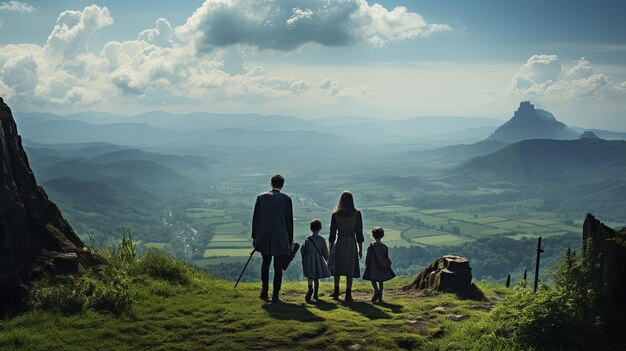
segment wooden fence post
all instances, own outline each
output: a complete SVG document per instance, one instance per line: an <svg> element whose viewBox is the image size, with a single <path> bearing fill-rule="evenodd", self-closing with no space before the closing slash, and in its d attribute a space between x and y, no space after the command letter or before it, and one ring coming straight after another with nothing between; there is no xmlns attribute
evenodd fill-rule
<svg viewBox="0 0 626 351"><path fill-rule="evenodd" d="M542 236L538 238L536 253L536 265L535 269L534 286L534 292L536 293L538 286L539 269L540 265L540 254L544 252L541 247Z"/></svg>
<svg viewBox="0 0 626 351"><path fill-rule="evenodd" d="M508 287L509 289L511 280L511 276L509 273L507 276L506 282L505 285L507 289Z"/></svg>

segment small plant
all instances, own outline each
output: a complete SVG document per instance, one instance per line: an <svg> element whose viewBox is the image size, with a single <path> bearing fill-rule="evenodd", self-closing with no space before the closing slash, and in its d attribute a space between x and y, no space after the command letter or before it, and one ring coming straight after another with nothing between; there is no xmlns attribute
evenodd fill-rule
<svg viewBox="0 0 626 351"><path fill-rule="evenodd" d="M47 277L33 283L29 290L29 304L31 308L54 311L64 314L72 314L89 309L119 314L130 311L132 303L132 296L130 288L133 281L133 272L137 264L137 256L131 236L127 230L123 229L123 236L117 248L110 251L101 252L101 256L105 262L97 266L86 268L82 266L78 275L58 276Z"/></svg>
<svg viewBox="0 0 626 351"><path fill-rule="evenodd" d="M52 311L68 315L80 312L89 309L117 314L121 314L130 310L132 299L130 291L130 280L128 276L115 271L114 267L110 265L105 265L96 268L84 269L76 276L70 276L50 277L34 282L30 289L28 305L32 308Z"/></svg>
<svg viewBox="0 0 626 351"><path fill-rule="evenodd" d="M191 281L191 269L188 265L169 256L164 250L153 248L147 251L141 258L138 263L137 269L140 274L144 274L153 278L163 280L182 285L188 285Z"/></svg>

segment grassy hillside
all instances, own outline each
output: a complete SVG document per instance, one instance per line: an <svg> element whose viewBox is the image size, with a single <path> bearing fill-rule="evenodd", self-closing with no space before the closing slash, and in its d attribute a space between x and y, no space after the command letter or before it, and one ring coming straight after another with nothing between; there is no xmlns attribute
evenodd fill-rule
<svg viewBox="0 0 626 351"><path fill-rule="evenodd" d="M465 348L466 329L482 321L487 314L482 308L490 303L458 300L454 295L444 294L428 297L419 297L414 293L405 293L399 289L400 281L394 282L386 294L386 302L378 305L370 304L370 286L358 283L354 303L338 303L329 298L331 283L322 284L323 300L314 304L304 303L305 283L285 283L284 296L287 303L283 305L266 304L258 299L258 284L244 283L235 290L230 282L198 276L190 286L178 286L153 279L145 279L141 285L134 285L132 291L138 298L130 313L120 316L90 311L71 316L41 311L33 311L3 322L0 340L0 350L144 350L213 350L307 349L311 350L328 349L342 350L348 348L367 350L421 349L427 347L434 350L451 347ZM467 319L455 323L447 314L469 315Z"/></svg>
<svg viewBox="0 0 626 351"><path fill-rule="evenodd" d="M282 292L286 304L268 304L258 299L259 283L243 283L235 290L232 282L213 278L157 250L150 250L142 256L137 255L130 237L125 235L116 249L102 252L100 266L82 268L78 275L46 278L32 283L29 289L25 312L6 314L0 322L0 350L293 350L553 350L622 349L626 344L607 322L603 294L598 281L597 262L585 253L569 257L556 269L554 285L542 285L536 294L523 284L511 290L478 284L486 298L478 301L465 300L448 293L405 291L401 288L409 282L409 278L397 278L387 284L383 303L372 304L369 300L372 292L368 283L358 282L354 287L355 302L332 301L329 297L332 287L330 282L321 283L321 301L309 303L304 302L305 282L286 282Z"/></svg>
<svg viewBox="0 0 626 351"><path fill-rule="evenodd" d="M332 287L330 282L321 283L321 301L309 304L304 302L305 282L289 282L284 284L282 293L286 304L268 304L258 299L259 283L243 283L235 290L232 282L212 278L157 251L152 251L138 258L125 237L118 250L103 254L107 263L97 268L83 270L80 276L36 282L30 289L29 311L0 320L0 350L191 350L318 349L341 350L348 348L356 350L405 349L466 349L486 338L480 335L494 301L503 299L504 290L480 285L488 299L484 301L461 300L452 294L421 294L400 289L409 279L397 279L388 284L384 303L374 304L370 303L371 287L363 282L356 283L353 303L336 302L329 297Z"/></svg>

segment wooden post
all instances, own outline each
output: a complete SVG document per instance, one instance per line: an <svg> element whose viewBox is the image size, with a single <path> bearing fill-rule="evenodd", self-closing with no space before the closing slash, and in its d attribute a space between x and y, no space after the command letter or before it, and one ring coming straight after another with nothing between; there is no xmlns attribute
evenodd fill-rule
<svg viewBox="0 0 626 351"><path fill-rule="evenodd" d="M505 285L507 289L508 287L509 289L511 280L511 276L509 273L507 276L506 282Z"/></svg>
<svg viewBox="0 0 626 351"><path fill-rule="evenodd" d="M540 263L540 254L544 252L541 248L541 245L542 237L539 237L538 240L536 252L536 265L535 269L534 286L534 292L536 293L538 286L539 271Z"/></svg>
<svg viewBox="0 0 626 351"><path fill-rule="evenodd" d="M527 279L527 269L525 269L523 277L523 280L526 281Z"/></svg>

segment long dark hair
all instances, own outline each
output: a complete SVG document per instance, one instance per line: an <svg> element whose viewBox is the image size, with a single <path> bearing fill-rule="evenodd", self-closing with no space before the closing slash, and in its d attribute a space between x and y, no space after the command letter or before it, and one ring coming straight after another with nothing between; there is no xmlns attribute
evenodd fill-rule
<svg viewBox="0 0 626 351"><path fill-rule="evenodd" d="M345 190L340 195L338 203L333 212L335 214L337 214L343 217L349 217L353 215L357 212L357 209L355 208L353 196L351 192Z"/></svg>

